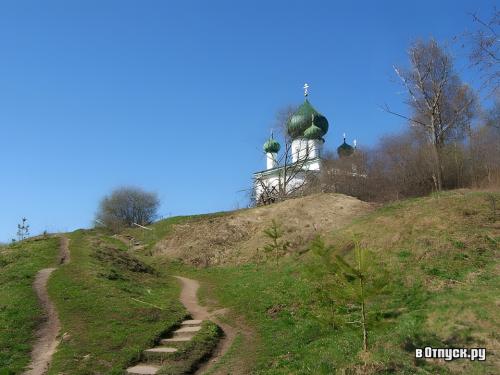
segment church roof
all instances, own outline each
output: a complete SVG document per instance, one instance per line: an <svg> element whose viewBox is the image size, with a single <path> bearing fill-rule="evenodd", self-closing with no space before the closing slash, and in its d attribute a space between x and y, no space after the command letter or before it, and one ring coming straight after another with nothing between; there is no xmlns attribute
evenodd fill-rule
<svg viewBox="0 0 500 375"><path fill-rule="evenodd" d="M315 123L313 122L310 127L307 128L304 132L304 137L311 140L316 139L322 139L322 137L324 134L322 130L322 129L315 125Z"/></svg>
<svg viewBox="0 0 500 375"><path fill-rule="evenodd" d="M346 143L345 139L344 137L344 142L337 148L337 152L339 157L343 157L352 155L354 151L354 148L350 145Z"/></svg>
<svg viewBox="0 0 500 375"><path fill-rule="evenodd" d="M310 103L306 97L304 102L295 112L290 118L287 124L287 130L289 135L293 139L305 136L304 133L314 122L314 125L319 128L322 132L321 136L323 136L327 133L329 125L326 117L319 113Z"/></svg>
<svg viewBox="0 0 500 375"><path fill-rule="evenodd" d="M318 170L307 170L307 166L318 162L322 162L322 159L320 157L316 157L307 160L306 162L298 161L287 165L286 167L282 165L269 169L267 169L256 172L253 173L254 177L266 176L275 176L280 175L285 168L291 169L296 165L304 167L303 172L312 173L318 173Z"/></svg>
<svg viewBox="0 0 500 375"><path fill-rule="evenodd" d="M263 146L263 149L265 153L275 153L279 152L280 148L280 144L271 136L271 138L266 141Z"/></svg>

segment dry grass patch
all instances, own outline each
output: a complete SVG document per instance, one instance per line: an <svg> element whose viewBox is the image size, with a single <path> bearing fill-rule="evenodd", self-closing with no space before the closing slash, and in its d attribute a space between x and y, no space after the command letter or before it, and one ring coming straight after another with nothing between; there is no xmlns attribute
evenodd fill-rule
<svg viewBox="0 0 500 375"><path fill-rule="evenodd" d="M282 225L286 239L290 244L290 248L299 251L306 248L311 239L317 234L337 229L351 222L355 218L367 213L372 209L372 205L354 198L339 194L317 194L302 198L292 199L269 206L255 208L237 211L216 217L195 219L174 226L171 233L155 247L155 255L163 254L197 266L202 266L222 264L239 264L251 261L258 249L268 242L263 230L269 227L273 219Z"/></svg>

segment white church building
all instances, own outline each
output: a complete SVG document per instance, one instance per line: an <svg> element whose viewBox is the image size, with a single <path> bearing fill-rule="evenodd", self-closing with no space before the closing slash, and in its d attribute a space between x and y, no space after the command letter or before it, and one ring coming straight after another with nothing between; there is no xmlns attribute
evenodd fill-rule
<svg viewBox="0 0 500 375"><path fill-rule="evenodd" d="M305 101L290 117L286 125L286 129L289 140L279 156L281 146L273 136L264 143L263 148L266 155L266 170L254 173L254 194L257 204L272 202L279 194L293 194L303 187L308 176L319 174L322 168L323 147L325 142L324 137L328 131L329 125L327 118L318 112L310 103L308 99L308 85L304 84ZM346 143L344 135L344 143L336 149L340 157L353 154L354 148Z"/></svg>

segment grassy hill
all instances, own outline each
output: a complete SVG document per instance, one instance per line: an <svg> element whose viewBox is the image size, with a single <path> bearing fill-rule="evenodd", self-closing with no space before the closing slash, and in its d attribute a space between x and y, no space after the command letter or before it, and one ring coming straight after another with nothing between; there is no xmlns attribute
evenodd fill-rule
<svg viewBox="0 0 500 375"><path fill-rule="evenodd" d="M122 374L125 368L139 358L143 350L151 346L157 337L171 329L185 317L186 312L178 300L179 287L174 279L146 264L127 252L123 243L100 231L86 231L80 230L69 235L70 240L71 262L55 271L49 283L49 292L59 312L63 336L48 374Z"/></svg>
<svg viewBox="0 0 500 375"><path fill-rule="evenodd" d="M500 286L498 268L500 233L499 212L494 210L493 198L500 202L500 193L457 191L428 197L408 200L388 205L348 222L342 227L325 225L320 230L310 227L305 236L321 235L326 243L336 247L348 262L352 260L354 237L360 241L362 247L370 251L373 263L385 278L385 288L367 302L369 341L369 351L363 353L359 325L348 322L360 316L356 307L333 302L324 296L333 285L324 283L319 275L315 278L314 267L320 267L317 256L307 251L284 257L277 267L273 261L257 264L251 261L238 265L196 268L169 261L157 253L155 262L163 261L166 268L190 275L203 281L202 295L205 302L215 307L230 307L234 313L230 319L240 320L256 336L242 334L225 362L225 368L219 373L241 373L274 374L389 373L494 374L500 370L498 333L500 326L498 311L498 291ZM428 345L435 347L484 347L488 349L486 362L415 360L414 349ZM268 210L267 219L272 220L274 206L258 209ZM279 219L285 228L291 224L283 214ZM165 241L176 236L175 225ZM206 249L192 248L193 256ZM286 230L284 237L293 236L293 232ZM199 221L213 219L199 219L195 226L205 225ZM218 218L225 221L227 215Z"/></svg>
<svg viewBox="0 0 500 375"><path fill-rule="evenodd" d="M188 314L178 299L180 289L177 281L166 272L142 261L131 253L123 242L105 231L95 230L79 230L68 234L71 260L68 264L59 265L59 237L29 239L0 249L0 375L22 374L29 362L36 331L43 316L32 285L37 271L47 267L57 267L48 281L49 294L56 307L61 324L60 341L47 374L87 375L92 374L124 374L124 369L140 360L144 350L154 346L160 337L176 328ZM196 357L205 355L206 348L198 346L212 337L199 337L170 365L189 369ZM191 355L184 354L189 348Z"/></svg>
<svg viewBox="0 0 500 375"><path fill-rule="evenodd" d="M62 326L61 341L48 374L119 374L163 333L172 329L187 314L178 301L179 286L170 275L182 274L201 281L201 301L212 309L229 308L230 312L221 319L241 331L229 352L210 373L215 374L420 374L492 374L500 371L498 297L500 284L498 268L500 233L499 193L456 191L427 197L407 200L376 208L353 198L332 194L319 194L266 207L192 217L175 217L152 224L152 231L129 229L117 236L98 230L80 230L66 235L70 238L71 263L57 268L49 281L49 292L58 310ZM32 287L33 277L39 269L55 265L59 243L57 238L26 241L0 249L0 374L19 374L29 361L29 354L40 313ZM369 351L362 351L362 336L358 322L360 314L359 306L342 298L341 289L325 272L327 259L318 255L318 237L347 262L354 263L355 242L365 250L372 269L366 280L368 286L377 286L366 301ZM484 347L488 349L486 362L416 360L413 349L427 345L435 347ZM274 219L283 229L282 241L289 243L287 254L277 260L263 249L271 241L262 231L270 226Z"/></svg>

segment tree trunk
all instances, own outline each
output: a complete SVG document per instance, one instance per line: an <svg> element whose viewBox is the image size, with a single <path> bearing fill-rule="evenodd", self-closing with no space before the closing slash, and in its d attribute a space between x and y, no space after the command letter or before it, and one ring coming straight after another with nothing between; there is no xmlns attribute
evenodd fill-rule
<svg viewBox="0 0 500 375"><path fill-rule="evenodd" d="M362 278L360 278L361 298L361 323L363 334L363 350L367 352L368 346L368 342L366 324L365 302L364 297L364 287Z"/></svg>
<svg viewBox="0 0 500 375"><path fill-rule="evenodd" d="M364 292L363 274L362 269L362 254L360 249L358 255L358 270L359 274L360 292L361 314L361 324L363 336L363 350L367 352L368 345L368 341L366 325L365 299Z"/></svg>
<svg viewBox="0 0 500 375"><path fill-rule="evenodd" d="M275 252L276 260L276 266L278 266L279 262L279 245L277 239L274 239Z"/></svg>
<svg viewBox="0 0 500 375"><path fill-rule="evenodd" d="M433 147L435 163L435 169L434 167L435 173L434 172L435 182L435 186L437 191L439 192L442 190L443 178L442 164L441 155L441 151L439 145L436 143L434 143Z"/></svg>

